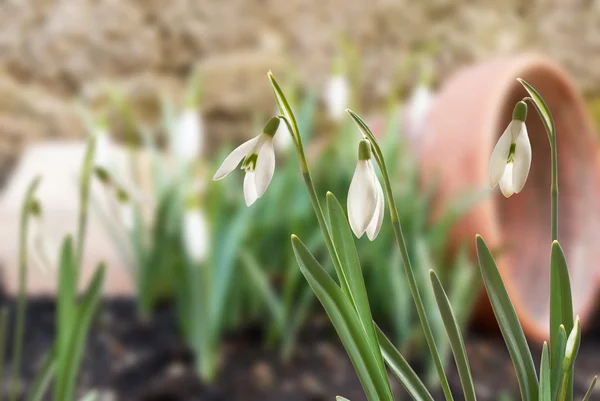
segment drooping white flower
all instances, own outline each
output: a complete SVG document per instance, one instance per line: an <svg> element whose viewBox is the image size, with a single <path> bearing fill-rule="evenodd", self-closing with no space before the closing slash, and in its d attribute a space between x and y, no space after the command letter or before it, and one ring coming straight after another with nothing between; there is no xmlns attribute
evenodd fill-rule
<svg viewBox="0 0 600 401"><path fill-rule="evenodd" d="M366 232L369 239L372 241L377 237L381 227L384 215L384 196L382 188L376 175L374 169L371 159L371 154L370 143L366 140L362 140L359 145L358 160L357 166L350 187L347 202L348 215L350 225L355 235L359 238Z"/></svg>
<svg viewBox="0 0 600 401"><path fill-rule="evenodd" d="M202 119L196 109L188 108L182 112L177 121L173 139L172 148L174 155L181 164L188 165L196 160L202 152L204 143L204 132Z"/></svg>
<svg viewBox="0 0 600 401"><path fill-rule="evenodd" d="M499 140L494 149L490 160L489 175L489 183L492 188L499 184L502 193L507 198L521 191L525 184L531 165L532 152L525 123L527 111L527 107L525 103L520 100L515 107L513 113L513 118Z"/></svg>
<svg viewBox="0 0 600 401"><path fill-rule="evenodd" d="M328 80L325 90L325 104L330 118L335 121L339 121L344 115L349 102L350 92L349 84L345 76L341 74L335 74Z"/></svg>
<svg viewBox="0 0 600 401"><path fill-rule="evenodd" d="M242 144L232 151L229 155L223 162L215 174L212 180L219 180L225 177L237 167L242 162L242 167L246 172L244 180L244 195L247 206L251 206L254 202L264 194L274 175L275 165L274 136L279 126L280 122L279 118L275 117L269 120L261 134Z"/></svg>
<svg viewBox="0 0 600 401"><path fill-rule="evenodd" d="M209 232L207 223L204 215L199 207L192 207L185 211L183 222L183 240L185 249L190 259L196 263L200 263L206 260L209 250Z"/></svg>

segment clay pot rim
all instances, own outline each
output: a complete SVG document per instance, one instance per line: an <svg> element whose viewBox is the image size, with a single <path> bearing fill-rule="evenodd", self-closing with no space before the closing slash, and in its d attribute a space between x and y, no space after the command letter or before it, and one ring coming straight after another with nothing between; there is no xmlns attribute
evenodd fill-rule
<svg viewBox="0 0 600 401"><path fill-rule="evenodd" d="M503 120L503 112L514 91L515 85L519 85L515 78L520 77L525 78L533 72L540 74L553 76L565 89L569 98L577 102L585 103L582 96L568 79L568 74L554 62L543 55L533 53L517 57L513 61L506 64L508 66L500 77L495 77L495 82L487 93L491 98L495 99L492 104L485 112L483 120L488 124L482 127L487 132L497 132ZM548 339L548 332L535 322L532 313L518 297L513 295L519 293L514 287L513 280L503 280L515 309L518 313L521 324L530 339L542 341ZM482 234L487 243L497 244L503 237L498 210L498 195L492 195L482 208L482 215L481 228L487 227ZM477 140L483 141L480 145L480 149L490 149L489 154L482 152L478 160L479 168L476 169L479 182L487 182L489 158L492 150L500 134L496 135L480 135ZM598 289L579 307L579 315L582 322L587 321L593 312ZM578 108L582 125L588 126L590 131L594 131L589 117L585 112L585 108ZM600 183L600 156L598 152L593 152L592 162L596 166L591 173L597 175ZM515 256L507 255L496 261L498 265L516 263ZM534 113L536 118L540 117L530 104L530 119ZM595 281L598 274L591 273Z"/></svg>

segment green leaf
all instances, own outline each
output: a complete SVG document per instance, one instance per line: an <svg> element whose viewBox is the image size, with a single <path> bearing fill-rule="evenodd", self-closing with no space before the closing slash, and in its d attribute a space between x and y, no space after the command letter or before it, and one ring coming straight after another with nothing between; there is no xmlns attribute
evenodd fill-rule
<svg viewBox="0 0 600 401"><path fill-rule="evenodd" d="M435 401L423 383L406 360L394 346L379 327L376 326L379 341L382 353L386 362L390 369L398 379L412 398L416 401Z"/></svg>
<svg viewBox="0 0 600 401"><path fill-rule="evenodd" d="M539 401L551 401L551 393L550 372L549 353L548 348L548 344L544 341L543 346L540 368Z"/></svg>
<svg viewBox="0 0 600 401"><path fill-rule="evenodd" d="M56 371L56 346L55 344L48 355L47 355L43 365L39 370L32 385L31 384L27 401L42 401L47 391L53 377Z"/></svg>
<svg viewBox="0 0 600 401"><path fill-rule="evenodd" d="M270 284L267 272L259 266L255 258L251 253L246 251L241 254L241 265L245 270L252 286L253 293L261 296L266 306L277 326L280 333L284 331L286 323L285 317L283 313L282 305L281 301Z"/></svg>
<svg viewBox="0 0 600 401"><path fill-rule="evenodd" d="M448 298L437 276L433 270L430 270L430 278L436 300L448 337L457 367L463 390L466 401L476 401L476 396L472 376L464 342L459 325L454 315Z"/></svg>
<svg viewBox="0 0 600 401"><path fill-rule="evenodd" d="M387 375L381 375L381 368L371 350L369 342L356 311L349 299L318 262L297 236L292 236L292 244L300 269L330 318L344 346L348 353L369 401L392 401L392 396Z"/></svg>
<svg viewBox="0 0 600 401"><path fill-rule="evenodd" d="M56 363L58 372L64 372L69 362L70 354L70 349L72 344L76 321L77 307L76 301L77 285L75 281L77 276L77 268L74 259L73 239L68 235L63 242L61 253L59 271L58 296L57 303L57 337L56 341L57 353ZM67 379L64 375L59 375L56 380L55 391L55 398L58 397L58 392L62 390Z"/></svg>
<svg viewBox="0 0 600 401"><path fill-rule="evenodd" d="M558 334L555 341L556 342L557 352L551 355L551 392L552 400L556 400L557 398L560 387L562 375L562 364L564 357L567 338L565 327L561 324L557 330Z"/></svg>
<svg viewBox="0 0 600 401"><path fill-rule="evenodd" d="M299 137L299 129L294 115L288 102L279 85L275 79L271 71L269 71L268 76L274 91L277 103L280 111L285 118L291 125L292 133L296 136L294 137Z"/></svg>
<svg viewBox="0 0 600 401"><path fill-rule="evenodd" d="M555 240L551 247L550 288L551 295L550 300L550 354L554 362L554 354L564 356L564 348L565 344L560 342L558 338L560 332L559 328L562 324L566 332L571 332L574 325L573 307L571 290L569 273L565 256L560 244ZM558 363L551 368L553 372L552 377L559 379L562 375L560 372L562 367L559 359ZM570 390L566 396L568 401L572 401L572 390ZM571 374L568 379L572 384L573 378ZM572 385L567 387L572 389Z"/></svg>
<svg viewBox="0 0 600 401"><path fill-rule="evenodd" d="M532 99L535 106L545 126L547 132L551 135L555 135L554 121L551 114L549 108L544 100L538 92L528 83L519 77L517 80L520 82L529 94Z"/></svg>
<svg viewBox="0 0 600 401"><path fill-rule="evenodd" d="M563 373L568 373L572 371L574 366L575 360L577 356L579 349L581 341L581 327L579 318L577 317L575 324L568 337L565 348L565 355L563 361Z"/></svg>
<svg viewBox="0 0 600 401"><path fill-rule="evenodd" d="M589 387L582 400L583 401L589 401L593 392L597 380L597 376L595 376L592 381Z"/></svg>
<svg viewBox="0 0 600 401"><path fill-rule="evenodd" d="M385 374L385 367L381 353L372 317L362 271L355 244L353 235L342 207L334 195L330 191L327 194L327 205L330 223L329 225L335 250L338 255L343 276L339 278L342 283L346 279L348 289L348 296L352 301L357 312L370 345L370 347L382 370L381 374Z"/></svg>
<svg viewBox="0 0 600 401"><path fill-rule="evenodd" d="M482 276L489 299L515 368L523 401L538 401L538 381L533 359L524 334L513 305L509 297L501 276L498 270L492 255L482 237L477 234L476 239L479 263Z"/></svg>
<svg viewBox="0 0 600 401"><path fill-rule="evenodd" d="M94 314L99 303L105 275L105 269L104 265L100 265L96 270L88 288L85 293L77 309L77 315L72 330L71 343L67 353L68 358L64 370L56 372L61 377L60 382L64 384L57 389L57 395L54 399L61 400L72 400L74 396L75 386L85 345ZM64 355L59 355L58 358L62 359Z"/></svg>

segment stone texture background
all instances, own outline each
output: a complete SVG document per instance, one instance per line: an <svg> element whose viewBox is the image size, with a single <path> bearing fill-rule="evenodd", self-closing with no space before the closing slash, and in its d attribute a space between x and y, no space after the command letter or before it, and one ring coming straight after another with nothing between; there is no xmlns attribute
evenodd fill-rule
<svg viewBox="0 0 600 401"><path fill-rule="evenodd" d="M436 49L431 58L434 75L438 82L458 67L475 60L533 50L549 55L567 68L586 92L598 92L600 83L600 2L584 0L497 1L483 0L376 0L362 1L328 0L4 0L0 2L0 171L6 171L25 144L40 137L75 137L83 135L83 128L73 107L75 99L96 103L107 83L118 83L133 99L151 99L158 90L178 97L186 77L198 64L204 71L204 109L211 133L217 136L239 134L250 121L252 112L269 112L274 106L265 73L268 69L292 71L303 83L318 88L329 73L341 36L356 46L360 56L352 67L362 71L360 82L365 106L374 104L385 95L404 61L420 48L433 45Z"/></svg>

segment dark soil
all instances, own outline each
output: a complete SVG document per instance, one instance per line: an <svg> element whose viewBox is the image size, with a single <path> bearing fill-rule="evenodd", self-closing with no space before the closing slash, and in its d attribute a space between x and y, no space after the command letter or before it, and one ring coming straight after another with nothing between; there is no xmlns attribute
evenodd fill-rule
<svg viewBox="0 0 600 401"><path fill-rule="evenodd" d="M277 350L264 348L261 330L249 328L227 336L224 344L221 374L212 386L203 385L194 374L193 356L178 334L171 307L161 307L150 322L139 321L133 302L126 300L105 301L91 335L79 379L81 394L90 389L98 389L101 393L100 401L234 401L238 400L257 401L333 401L338 394L355 401L366 400L350 362L326 318L313 320L301 336L299 345L291 360L283 363ZM466 343L480 401L495 401L502 395L512 395L512 399L519 399L518 387L509 357L501 337L471 332ZM23 389L30 383L52 343L54 332L54 303L49 300L29 301L24 354ZM600 370L600 346L598 342L600 331L598 326L585 335L577 366L576 389L580 399L595 373ZM449 376L457 400L461 399L460 382L452 364ZM393 389L400 399L408 399L397 380L392 379ZM539 350L534 349L534 357L539 361Z"/></svg>

